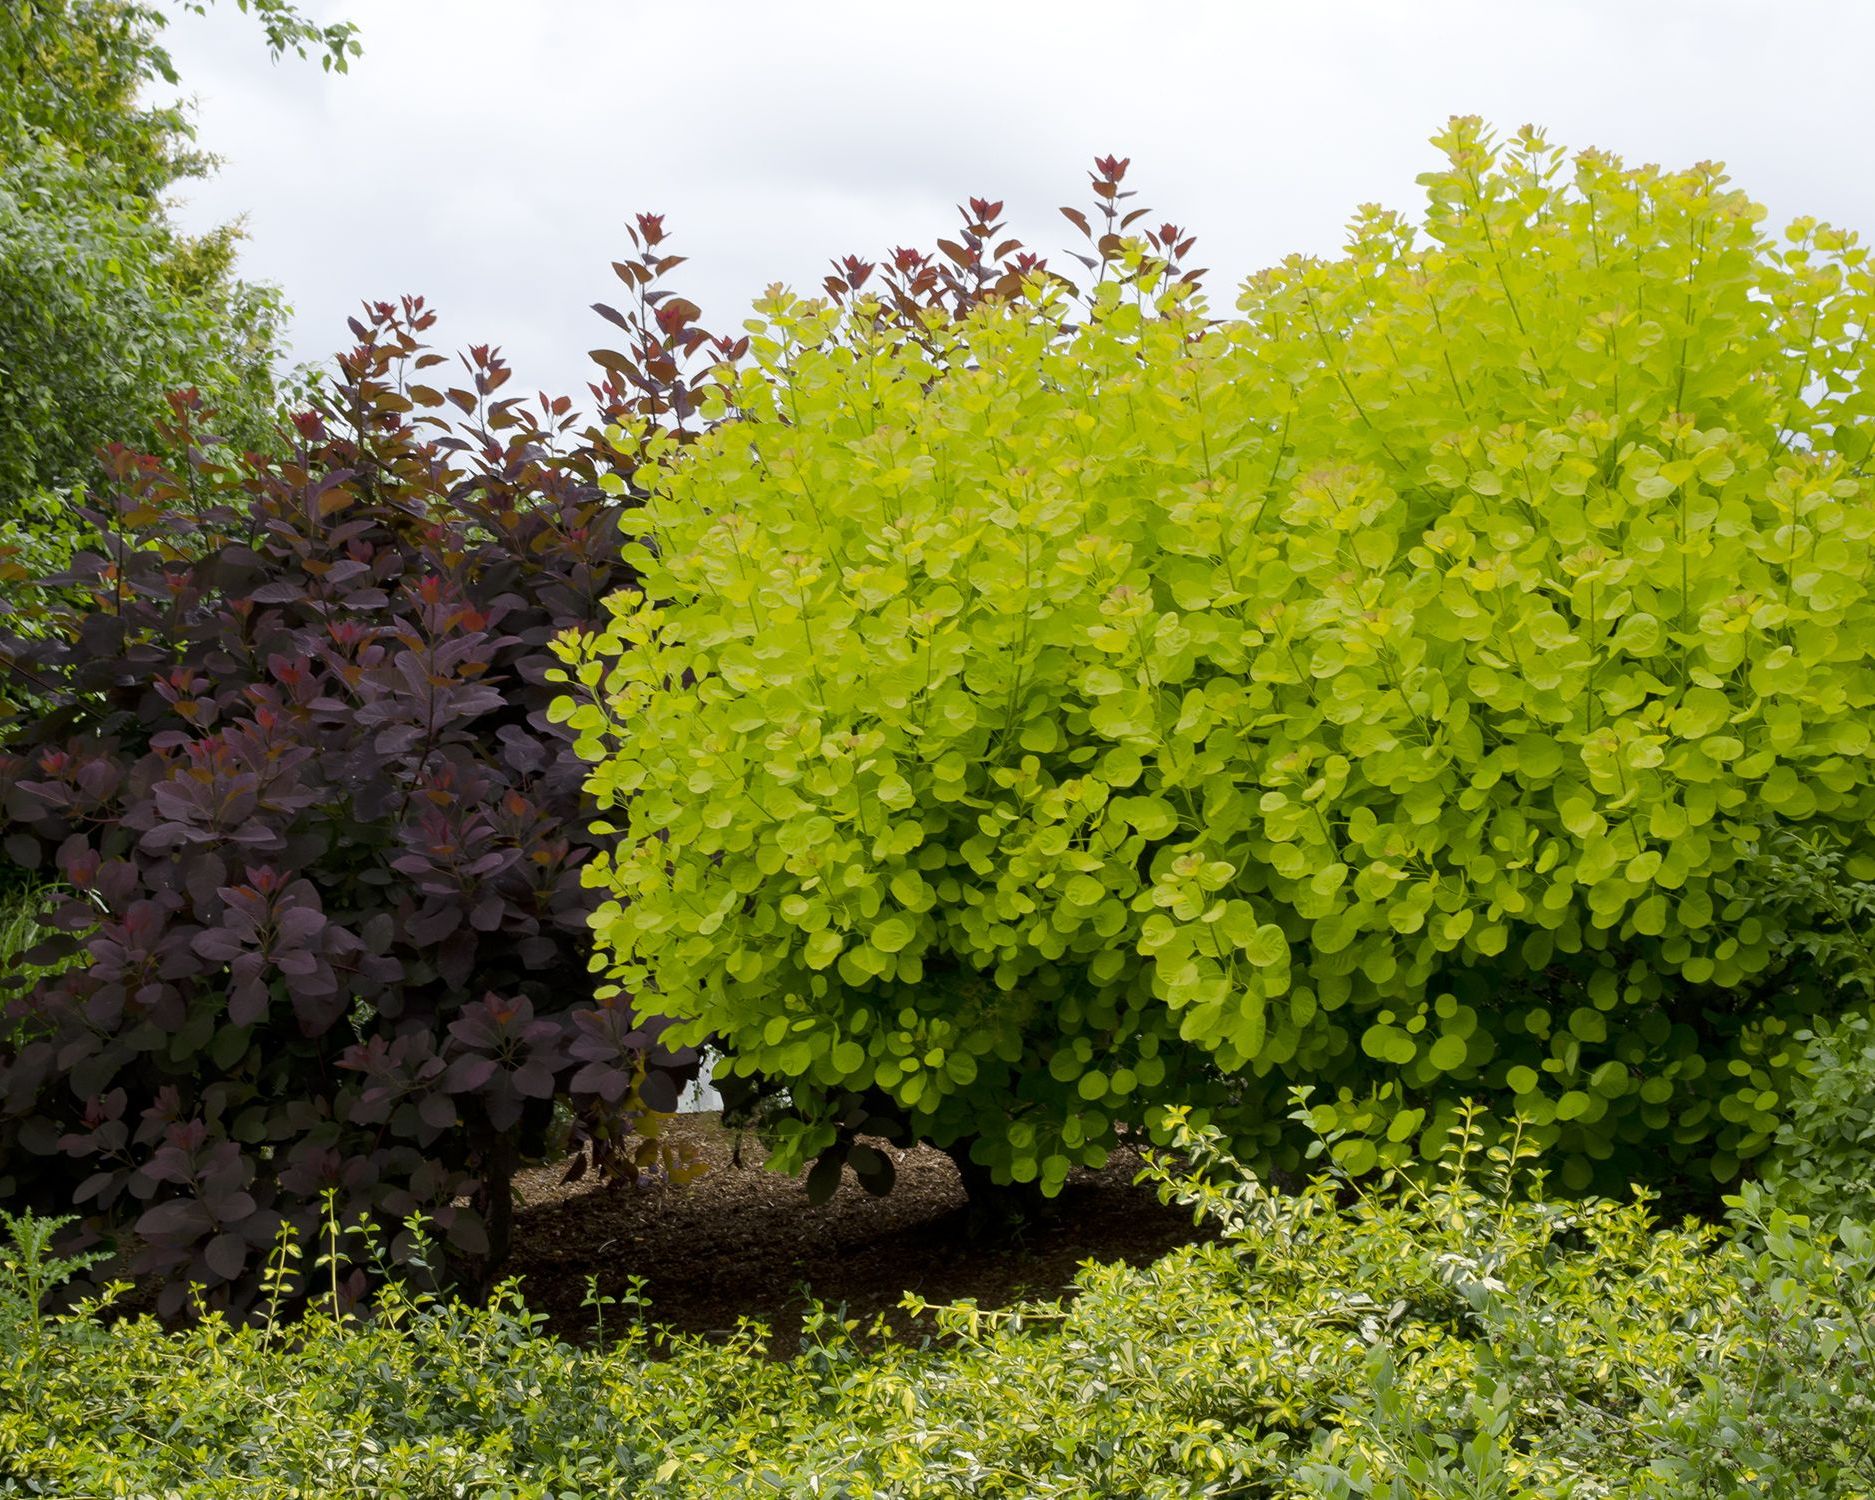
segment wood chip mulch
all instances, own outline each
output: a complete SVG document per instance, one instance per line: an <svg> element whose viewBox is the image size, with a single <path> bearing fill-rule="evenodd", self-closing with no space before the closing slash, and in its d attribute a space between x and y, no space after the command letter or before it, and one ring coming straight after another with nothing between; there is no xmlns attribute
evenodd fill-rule
<svg viewBox="0 0 1875 1500"><path fill-rule="evenodd" d="M866 1324L878 1313L888 1314L892 1336L915 1340L931 1332L928 1318L915 1323L896 1306L908 1290L937 1305L970 1297L986 1308L1061 1297L1086 1259L1144 1264L1204 1235L1185 1209L1160 1203L1151 1184L1133 1185L1139 1162L1123 1150L1100 1172L1077 1171L1047 1215L1007 1238L988 1240L971 1233L961 1185L950 1159L929 1147L902 1151L875 1141L896 1160L897 1185L884 1199L865 1194L849 1172L830 1202L810 1206L802 1181L762 1168L763 1150L750 1135L741 1140L741 1165L732 1161L736 1138L713 1113L680 1116L673 1129L708 1169L692 1182L644 1191L561 1181L558 1167L521 1174L510 1274L519 1274L529 1307L548 1316L550 1332L573 1341L591 1341L595 1315L585 1306L588 1273L597 1274L600 1294L622 1295L631 1275L644 1276L649 1321L680 1332L722 1338L746 1315L771 1328L770 1353L793 1354L808 1293ZM616 1329L623 1309L608 1308L608 1324Z"/></svg>

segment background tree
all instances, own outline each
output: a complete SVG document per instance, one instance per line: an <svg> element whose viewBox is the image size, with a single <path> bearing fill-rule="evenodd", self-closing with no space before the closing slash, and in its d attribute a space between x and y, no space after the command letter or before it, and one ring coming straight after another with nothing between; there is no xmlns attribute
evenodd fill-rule
<svg viewBox="0 0 1875 1500"><path fill-rule="evenodd" d="M274 289L243 282L234 272L237 225L192 237L171 222L166 195L178 183L210 173L215 159L197 149L187 108L151 95L180 82L160 37L169 16L158 6L119 0L11 0L0 7L0 529L47 546L64 531L61 497L96 477L94 455L103 442L152 442L170 389L196 386L221 413L223 435L240 445L260 441L274 413L282 304ZM342 70L357 48L350 25L318 26L278 0L238 0L262 24L271 52L317 53L326 67ZM201 13L206 0L186 0L171 9Z"/></svg>

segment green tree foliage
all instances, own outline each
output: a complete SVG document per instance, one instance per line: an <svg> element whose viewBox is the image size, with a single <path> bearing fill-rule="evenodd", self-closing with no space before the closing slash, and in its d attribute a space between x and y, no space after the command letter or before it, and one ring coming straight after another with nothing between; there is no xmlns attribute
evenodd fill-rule
<svg viewBox="0 0 1875 1500"><path fill-rule="evenodd" d="M110 173L129 191L151 200L180 178L202 174L213 162L195 150L187 111L173 101L150 101L146 92L151 85L177 86L180 80L161 37L171 12L204 15L213 0L178 0L167 6L130 0L12 0L0 9L0 145L9 161L48 141L60 144L89 165ZM325 69L343 72L359 49L350 23L318 26L284 0L235 0L239 9L259 20L275 60L290 49L302 58L317 52Z"/></svg>
<svg viewBox="0 0 1875 1500"><path fill-rule="evenodd" d="M1783 950L1738 879L1770 824L1829 840L1856 879L1875 875L1868 710L1875 697L1870 400L1864 350L1875 285L1855 237L1804 220L1773 241L1756 206L1709 163L1671 173L1521 135L1502 147L1464 118L1442 133L1424 223L1363 207L1339 259L1292 258L1246 283L1235 316L1216 318L1136 240L1082 309L1051 281L910 336L862 293L836 305L778 294L763 305L748 366L722 369L709 412L728 419L669 466L646 438L645 588L620 598L608 630L567 644L567 701L617 833L596 933L613 983L729 1053L722 1072L786 1085L785 1163L836 1147L856 1112L971 1151L999 1179L1052 1188L1171 1101L1199 1105L1246 1145L1290 1163L1282 1103L1291 1084L1317 1085L1316 1120L1355 1172L1434 1152L1461 1095L1524 1111L1572 1187L1692 1160L1727 1178L1770 1141L1796 1054L1789 1028L1825 994L1784 980Z"/></svg>
<svg viewBox="0 0 1875 1500"><path fill-rule="evenodd" d="M150 92L179 82L161 39L165 10L124 0L9 0L0 6L0 538L29 544L60 528L60 510L52 495L92 478L92 455L103 442L151 442L169 389L198 386L222 413L230 439L253 442L267 429L272 413L281 304L275 291L242 282L233 274L234 226L199 237L183 234L169 220L164 194L179 182L207 174L214 160L195 149L190 118L180 105L150 99ZM239 0L260 19L272 50L319 51L326 66L342 68L356 48L349 25L318 27L280 0ZM202 2L177 7L199 13Z"/></svg>

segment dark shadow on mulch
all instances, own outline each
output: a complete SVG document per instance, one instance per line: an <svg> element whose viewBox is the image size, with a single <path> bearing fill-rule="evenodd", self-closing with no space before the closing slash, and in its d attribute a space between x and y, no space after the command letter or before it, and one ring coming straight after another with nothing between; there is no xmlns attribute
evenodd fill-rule
<svg viewBox="0 0 1875 1500"><path fill-rule="evenodd" d="M680 1116L675 1129L709 1169L692 1183L643 1191L560 1183L558 1168L523 1173L509 1273L519 1275L528 1307L547 1316L551 1333L582 1343L593 1337L594 1313L583 1305L591 1272L602 1295L623 1296L630 1276L644 1276L649 1321L682 1332L722 1338L745 1316L770 1325L773 1354L793 1354L808 1294L868 1324L875 1313L888 1314L894 1336L916 1339L931 1331L928 1318L915 1323L896 1307L907 1290L938 1304L969 1298L988 1308L1062 1296L1084 1260L1143 1264L1206 1235L1185 1209L1160 1203L1151 1184L1133 1185L1139 1162L1120 1151L1103 1171L1075 1173L1048 1215L1007 1239L987 1242L970 1234L962 1188L950 1159L933 1149L893 1150L898 1179L890 1196L871 1198L848 1173L839 1191L824 1206L809 1205L802 1181L763 1169L760 1145L745 1137L740 1167L731 1160L734 1138L715 1115ZM617 1328L622 1309L610 1308L607 1323Z"/></svg>

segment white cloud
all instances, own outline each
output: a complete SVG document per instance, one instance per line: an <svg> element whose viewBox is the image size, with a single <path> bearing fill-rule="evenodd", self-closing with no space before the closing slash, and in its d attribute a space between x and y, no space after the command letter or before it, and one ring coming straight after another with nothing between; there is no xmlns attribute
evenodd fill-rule
<svg viewBox="0 0 1875 1500"><path fill-rule="evenodd" d="M635 210L663 211L688 264L680 283L719 327L733 322L767 281L816 286L830 255L931 241L970 193L1007 199L1015 228L1040 251L1059 252L1073 236L1053 207L1083 200L1086 162L1105 150L1132 156L1140 201L1195 229L1216 290L1291 250L1332 251L1355 203L1417 207L1414 176L1434 163L1425 139L1451 112L1482 114L1505 131L1534 120L1557 141L1675 165L1716 158L1779 219L1808 212L1854 228L1875 228L1875 180L1860 163L1874 121L1864 61L1875 54L1875 8L1857 0L1158 0L1157 4L1048 0L931 9L858 0L506 0L342 0L306 8L361 23L366 53L344 77L288 60L270 67L256 27L232 7L172 25L171 48L199 104L203 145L227 158L219 178L193 188L183 217L199 225L246 213L248 274L281 283L298 310L292 332L297 355L317 360L345 342L344 319L362 300L420 291L442 312L440 343L499 342L517 365L518 386L577 391L590 372L583 353L610 331L586 306L617 291L608 263L627 248L623 225Z"/></svg>

